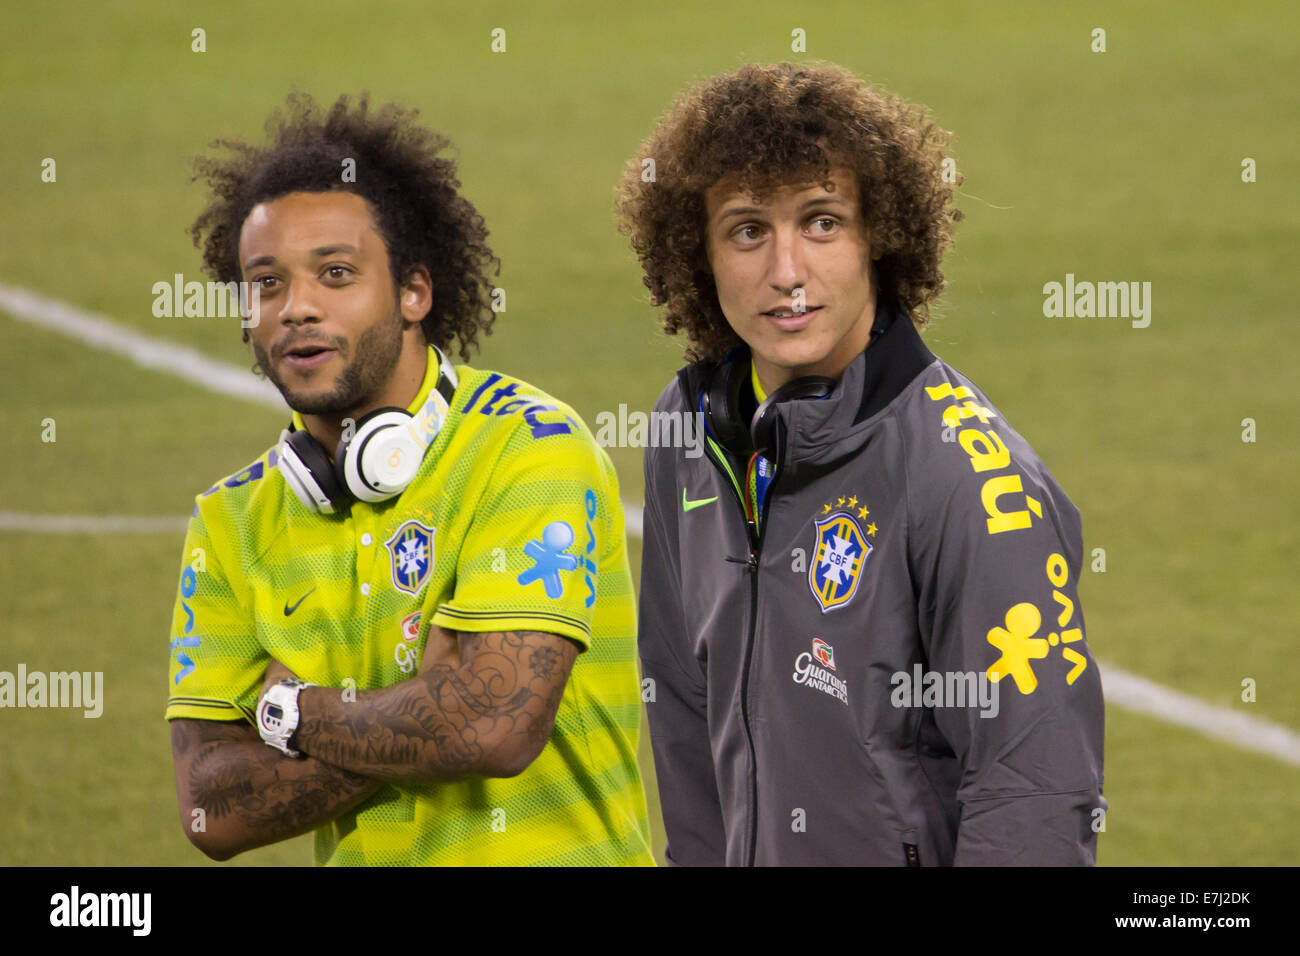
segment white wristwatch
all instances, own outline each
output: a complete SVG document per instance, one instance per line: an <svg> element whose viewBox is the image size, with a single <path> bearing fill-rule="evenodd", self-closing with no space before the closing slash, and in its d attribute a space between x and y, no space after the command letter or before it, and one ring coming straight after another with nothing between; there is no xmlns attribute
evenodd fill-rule
<svg viewBox="0 0 1300 956"><path fill-rule="evenodd" d="M289 747L288 743L298 726L299 720L298 695L303 688L319 685L288 678L269 688L259 703L257 711L257 724L260 735L266 744L293 758L301 757L302 753Z"/></svg>

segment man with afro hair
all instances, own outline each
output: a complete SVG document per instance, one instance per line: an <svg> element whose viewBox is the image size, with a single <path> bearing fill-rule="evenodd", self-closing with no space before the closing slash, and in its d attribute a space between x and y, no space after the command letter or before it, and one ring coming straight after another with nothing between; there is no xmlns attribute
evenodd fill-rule
<svg viewBox="0 0 1300 956"><path fill-rule="evenodd" d="M1106 803L1102 795L1103 705L1097 666L1088 649L1078 592L1082 551L1080 514L1027 443L973 383L928 350L919 334L944 283L939 264L956 220L946 134L921 109L869 86L837 65L751 65L701 82L678 98L629 164L618 191L620 230L629 237L667 334L685 334L687 362L656 403L657 415L702 417L705 455L665 446L647 449L639 648L653 700L647 705L670 863L716 865L1092 864Z"/></svg>
<svg viewBox="0 0 1300 956"><path fill-rule="evenodd" d="M198 495L187 536L173 621L168 708L181 822L190 841L216 860L313 830L318 865L652 864L645 801L636 760L639 710L634 608L618 483L611 463L573 409L517 378L451 362L449 348L467 360L480 332L491 332L492 256L482 218L462 195L445 138L415 123L414 111L341 98L322 115L308 96L293 95L268 124L269 146L219 140L233 155L196 164L214 196L191 230L212 278L256 287L246 334L258 366L293 411L280 440L243 469Z"/></svg>

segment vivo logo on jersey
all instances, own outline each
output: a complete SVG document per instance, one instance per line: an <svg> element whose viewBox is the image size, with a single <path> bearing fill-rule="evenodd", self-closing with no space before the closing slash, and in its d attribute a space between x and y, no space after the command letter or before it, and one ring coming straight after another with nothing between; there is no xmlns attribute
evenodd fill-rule
<svg viewBox="0 0 1300 956"><path fill-rule="evenodd" d="M195 614L186 599L192 599L197 590L197 577L193 567L187 566L182 573L181 584L181 606L186 615L186 622L184 628L184 636L173 637L170 643L170 651L177 651L177 661L180 667L174 678L174 684L178 684L186 677L195 670L195 663L184 650L201 646L201 637L192 635L195 623Z"/></svg>
<svg viewBox="0 0 1300 956"><path fill-rule="evenodd" d="M587 517L586 524L587 539L585 553L579 559L584 571L584 578L588 593L585 603L586 607L591 608L596 601L595 579L597 567L592 557L596 547L596 542L593 521L597 512L597 501L593 490L587 489L584 502Z"/></svg>
<svg viewBox="0 0 1300 956"><path fill-rule="evenodd" d="M479 400L489 388L502 380L502 375L493 372L474 392L461 410L465 415L476 409L483 415L504 415L520 413L529 427L533 438L537 439L557 434L567 434L573 431L573 422L565 416L566 421L552 422L542 422L537 418L541 413L559 411L554 405L535 402L530 399L515 398L520 382L509 382L494 389L487 401L480 406Z"/></svg>

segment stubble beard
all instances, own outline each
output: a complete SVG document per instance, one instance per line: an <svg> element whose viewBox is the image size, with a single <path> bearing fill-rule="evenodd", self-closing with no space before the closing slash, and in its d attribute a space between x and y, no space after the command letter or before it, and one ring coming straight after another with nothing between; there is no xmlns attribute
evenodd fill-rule
<svg viewBox="0 0 1300 956"><path fill-rule="evenodd" d="M294 392L278 375L268 353L254 341L253 346L256 360L264 375L275 385L290 408L302 415L344 415L363 406L388 383L400 359L402 348L403 320L400 312L394 312L388 320L376 323L365 330L356 342L355 357L349 360L346 340L341 338L322 342L337 350L345 365L331 390L322 394Z"/></svg>

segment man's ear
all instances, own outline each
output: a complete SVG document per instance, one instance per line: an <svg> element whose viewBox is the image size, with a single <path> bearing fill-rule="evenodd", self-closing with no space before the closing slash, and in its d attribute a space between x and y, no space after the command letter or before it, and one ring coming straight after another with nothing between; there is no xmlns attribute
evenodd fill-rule
<svg viewBox="0 0 1300 956"><path fill-rule="evenodd" d="M412 323L418 323L426 317L432 306L432 281L428 268L420 263L409 268L397 288L399 310L406 321Z"/></svg>

